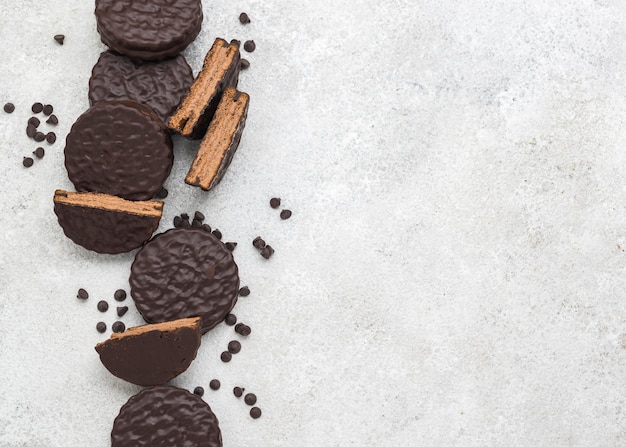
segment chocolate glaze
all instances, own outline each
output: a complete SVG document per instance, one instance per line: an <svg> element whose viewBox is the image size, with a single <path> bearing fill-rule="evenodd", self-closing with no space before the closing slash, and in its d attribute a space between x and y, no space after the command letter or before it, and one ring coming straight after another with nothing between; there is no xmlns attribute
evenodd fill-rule
<svg viewBox="0 0 626 447"><path fill-rule="evenodd" d="M169 386L159 386L145 389L129 399L122 407L114 422L111 434L111 447L222 447L222 439L218 420L207 403L201 398L185 390Z"/></svg>
<svg viewBox="0 0 626 447"><path fill-rule="evenodd" d="M161 119L165 123L177 107L189 89L193 81L193 73L184 56L180 55L173 58L157 62L145 62L134 60L110 51L104 51L92 71L92 75L89 81L89 99L91 106L101 101L124 100L130 99L147 106L153 110Z"/></svg>
<svg viewBox="0 0 626 447"><path fill-rule="evenodd" d="M65 165L70 179L78 191L93 191L115 195L131 200L146 200L151 198L160 190L169 174L173 163L172 142L168 131L157 115L150 109L132 101L103 101L90 108L77 119L67 137L65 151Z"/></svg>
<svg viewBox="0 0 626 447"><path fill-rule="evenodd" d="M114 337L102 343L97 344L95 348L99 355L102 363L113 375L136 385L144 386L163 385L186 370L195 358L200 345L201 321L183 321L178 324L175 322L171 323L176 326L166 330L160 330L146 326L141 327L141 333L133 334L133 329L129 329L122 337Z"/></svg>
<svg viewBox="0 0 626 447"><path fill-rule="evenodd" d="M127 252L140 246L149 239L158 226L160 217L146 216L87 207L55 203L54 210L58 218L59 223L67 237L84 248L100 253L115 254Z"/></svg>
<svg viewBox="0 0 626 447"><path fill-rule="evenodd" d="M146 60L159 60L177 55L189 45L200 32L203 19L202 5L200 0L96 0L95 12L97 23L97 28L101 36L102 42L114 50L129 57Z"/></svg>
<svg viewBox="0 0 626 447"><path fill-rule="evenodd" d="M237 302L239 285L238 268L230 251L211 234L199 229L174 228L155 236L136 255L132 265L130 278L131 294L140 313L146 321L152 323L168 321L181 318L200 316L203 321L203 334L221 322Z"/></svg>

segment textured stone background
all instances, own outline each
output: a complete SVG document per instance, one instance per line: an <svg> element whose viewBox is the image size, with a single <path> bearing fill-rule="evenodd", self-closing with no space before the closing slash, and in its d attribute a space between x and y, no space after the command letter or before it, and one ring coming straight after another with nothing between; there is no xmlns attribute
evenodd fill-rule
<svg viewBox="0 0 626 447"><path fill-rule="evenodd" d="M626 259L626 86L626 4L620 0L391 0L238 1L205 3L206 22L200 37L184 52L196 72L214 37L254 39L258 47L239 85L252 96L250 116L240 149L221 186L207 194L182 183L196 145L178 140L162 229L169 227L174 214L199 209L238 246L235 253L243 281L253 292L235 310L254 330L230 364L222 364L218 355L236 334L223 325L204 337L198 359L174 384L190 389L200 384L208 390L205 397L220 419L225 446L450 446L625 446L626 312L624 296ZM139 389L112 377L101 365L92 346L103 338L94 328L96 321L115 322L113 309L103 316L95 310L98 299L112 300L114 289L126 287L132 255L96 256L65 240L52 211L53 190L71 187L63 168L63 139L73 121L87 108L87 78L103 47L96 34L92 1L23 0L0 3L0 103L11 100L19 107L12 116L0 112L0 225L0 447L107 446L113 419L124 402ZM38 145L25 137L25 124L33 101L55 104L60 140L29 170L20 161ZM229 390L238 384L257 394L265 416L254 422ZM269 263L261 259L249 242L259 233L277 249ZM284 223L266 202L277 195L295 215ZM86 287L93 297L85 304L74 298L78 287ZM207 389L211 378L220 378L224 388L215 393ZM141 323L133 307L124 319L128 326ZM246 10L254 22L243 28L236 18ZM66 33L66 45L58 47L51 36Z"/></svg>

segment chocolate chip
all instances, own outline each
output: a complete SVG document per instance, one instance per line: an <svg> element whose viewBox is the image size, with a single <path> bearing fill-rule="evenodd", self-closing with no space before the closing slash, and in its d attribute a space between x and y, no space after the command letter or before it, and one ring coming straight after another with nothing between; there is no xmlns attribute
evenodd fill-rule
<svg viewBox="0 0 626 447"><path fill-rule="evenodd" d="M240 398L245 390L246 389L239 387L234 387L233 390L233 394L236 396L234 397Z"/></svg>
<svg viewBox="0 0 626 447"><path fill-rule="evenodd" d="M55 116L57 115L52 114L46 121L46 123L53 125L57 125L58 123L58 118Z"/></svg>
<svg viewBox="0 0 626 447"><path fill-rule="evenodd" d="M259 249L263 249L266 245L265 241L259 236L257 236L253 241L252 243L255 248Z"/></svg>
<svg viewBox="0 0 626 447"><path fill-rule="evenodd" d="M227 249L232 252L236 248L237 244L236 242L227 242L224 244Z"/></svg>
<svg viewBox="0 0 626 447"><path fill-rule="evenodd" d="M181 213L181 215L180 215L183 220L189 220L189 215L186 213Z"/></svg>
<svg viewBox="0 0 626 447"><path fill-rule="evenodd" d="M173 223L174 227L179 228L181 227L182 219L180 216L175 216L173 220Z"/></svg>
<svg viewBox="0 0 626 447"><path fill-rule="evenodd" d="M115 300L120 302L125 300L127 296L127 295L126 291L122 289L119 289L114 292L114 298Z"/></svg>
<svg viewBox="0 0 626 447"><path fill-rule="evenodd" d="M40 159L44 157L45 153L45 152L44 148L40 147L38 147L33 153L36 157Z"/></svg>
<svg viewBox="0 0 626 447"><path fill-rule="evenodd" d="M200 386L194 388L193 394L198 395L196 396L202 397L204 394L204 388Z"/></svg>
<svg viewBox="0 0 626 447"><path fill-rule="evenodd" d="M96 328L99 333L103 333L105 332L107 327L105 322L99 322L96 324Z"/></svg>
<svg viewBox="0 0 626 447"><path fill-rule="evenodd" d="M103 300L102 300L97 303L97 309L101 312L105 312L108 310L109 306L107 302Z"/></svg>
<svg viewBox="0 0 626 447"><path fill-rule="evenodd" d="M244 43L244 50L251 53L252 52L254 52L256 47L255 43L253 40L249 40Z"/></svg>
<svg viewBox="0 0 626 447"><path fill-rule="evenodd" d="M211 233L212 229L211 228L208 224L203 224L201 228L206 232Z"/></svg>
<svg viewBox="0 0 626 447"><path fill-rule="evenodd" d="M168 195L168 190L164 187L162 187L155 195L154 197L158 199L165 199Z"/></svg>
<svg viewBox="0 0 626 447"><path fill-rule="evenodd" d="M64 40L65 36L61 34L59 34L54 36L54 40L59 44L62 45L64 44Z"/></svg>
<svg viewBox="0 0 626 447"><path fill-rule="evenodd" d="M46 136L45 138L48 143L50 144L54 144L56 141L56 134L53 132L49 132Z"/></svg>
<svg viewBox="0 0 626 447"><path fill-rule="evenodd" d="M235 326L234 330L238 333L243 336L247 336L251 334L251 328L245 324L243 323L237 323Z"/></svg>
<svg viewBox="0 0 626 447"><path fill-rule="evenodd" d="M250 295L250 290L248 286L243 286L245 287L240 288L238 294L239 292L239 296L241 296L245 297Z"/></svg>
<svg viewBox="0 0 626 447"><path fill-rule="evenodd" d="M281 199L279 198L273 198L270 200L270 204L271 208L276 209L280 206L281 202Z"/></svg>
<svg viewBox="0 0 626 447"><path fill-rule="evenodd" d="M4 105L4 111L9 114L14 112L15 108L15 106L14 104L9 102Z"/></svg>
<svg viewBox="0 0 626 447"><path fill-rule="evenodd" d="M46 135L44 133L40 132L36 132L33 138L37 142L41 142L45 140L46 139Z"/></svg>
<svg viewBox="0 0 626 447"><path fill-rule="evenodd" d="M205 218L204 214L198 211L196 211L194 215L194 220L198 220L198 221L202 222L206 219Z"/></svg>
<svg viewBox="0 0 626 447"><path fill-rule="evenodd" d="M249 68L250 67L250 63L247 59L243 58L241 58L240 61L240 69L244 70Z"/></svg>
<svg viewBox="0 0 626 447"><path fill-rule="evenodd" d="M112 329L114 333L121 333L125 331L125 327L124 323L120 321L116 321L112 326Z"/></svg>
<svg viewBox="0 0 626 447"><path fill-rule="evenodd" d="M181 219L180 226L182 228L191 228L191 224L189 221L188 215L181 215Z"/></svg>
<svg viewBox="0 0 626 447"><path fill-rule="evenodd" d="M219 390L219 389L221 386L220 380L214 379L210 381L209 385L212 390Z"/></svg>
<svg viewBox="0 0 626 447"><path fill-rule="evenodd" d="M31 109L33 113L39 113L43 111L43 106L41 103L37 102L32 105Z"/></svg>
<svg viewBox="0 0 626 447"><path fill-rule="evenodd" d="M224 320L227 325L231 326L235 325L237 321L237 317L233 314L230 314L230 313L226 315L225 320Z"/></svg>
<svg viewBox="0 0 626 447"><path fill-rule="evenodd" d="M260 418L262 413L260 408L256 407L253 407L250 411L250 415L253 419L257 419Z"/></svg>
<svg viewBox="0 0 626 447"><path fill-rule="evenodd" d="M246 24L250 23L250 19L246 12L242 12L239 16L239 20L241 24Z"/></svg>
<svg viewBox="0 0 626 447"><path fill-rule="evenodd" d="M30 157L24 157L23 160L23 166L27 168L29 168L33 166L34 162L34 160Z"/></svg>
<svg viewBox="0 0 626 447"><path fill-rule="evenodd" d="M52 114L53 110L53 106L48 104L43 107L43 111L44 115L48 116Z"/></svg>
<svg viewBox="0 0 626 447"><path fill-rule="evenodd" d="M218 229L216 229L212 231L212 234L219 240L223 239L222 238L222 234L220 230Z"/></svg>
<svg viewBox="0 0 626 447"><path fill-rule="evenodd" d="M118 317L122 317L123 316L127 313L128 309L128 306L120 306L122 307L117 307L117 313Z"/></svg>
<svg viewBox="0 0 626 447"><path fill-rule="evenodd" d="M251 393L249 393L244 396L244 400L246 404L251 406L255 404L257 402L257 398L255 394Z"/></svg>
<svg viewBox="0 0 626 447"><path fill-rule="evenodd" d="M269 259L274 253L275 252L273 248L269 245L266 245L262 250L260 255L266 259Z"/></svg>
<svg viewBox="0 0 626 447"><path fill-rule="evenodd" d="M236 354L240 352L241 350L241 344L239 341L235 340L228 342L228 352L230 352L232 354Z"/></svg>
<svg viewBox="0 0 626 447"><path fill-rule="evenodd" d="M230 42L231 45L233 45L233 44L238 46L239 48L241 45L241 44L240 40L234 39L233 38Z"/></svg>
<svg viewBox="0 0 626 447"><path fill-rule="evenodd" d="M78 298L84 300L88 299L89 295L87 291L85 289L81 288L78 290L77 297Z"/></svg>
<svg viewBox="0 0 626 447"><path fill-rule="evenodd" d="M37 132L36 127L33 127L35 126L29 124L26 129L26 133L29 138L33 138Z"/></svg>
<svg viewBox="0 0 626 447"><path fill-rule="evenodd" d="M226 363L231 361L232 357L232 355L230 352L226 351L222 352L220 357L222 361Z"/></svg>
<svg viewBox="0 0 626 447"><path fill-rule="evenodd" d="M203 225L201 221L194 218L191 224L192 228L201 228L202 226Z"/></svg>
<svg viewBox="0 0 626 447"><path fill-rule="evenodd" d="M40 120L36 117L32 116L28 121L28 125L31 125L35 127L36 129L40 124Z"/></svg>
<svg viewBox="0 0 626 447"><path fill-rule="evenodd" d="M280 216L281 219L285 220L290 218L292 214L292 211L287 209L285 209L281 211Z"/></svg>

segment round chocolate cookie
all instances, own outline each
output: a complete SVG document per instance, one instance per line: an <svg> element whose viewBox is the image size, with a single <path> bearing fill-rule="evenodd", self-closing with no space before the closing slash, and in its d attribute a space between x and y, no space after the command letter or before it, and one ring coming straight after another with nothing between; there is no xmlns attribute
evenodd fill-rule
<svg viewBox="0 0 626 447"><path fill-rule="evenodd" d="M180 53L194 40L201 30L203 15L201 0L96 0L95 12L97 23L97 28L101 36L102 42L113 50L132 58L147 60L159 60L174 56Z"/></svg>
<svg viewBox="0 0 626 447"><path fill-rule="evenodd" d="M67 137L65 151L65 164L69 177L77 191L94 191L118 196L130 200L146 200L152 198L162 187L171 170L173 159L172 142L168 131L158 116L147 107L131 101L103 101L90 108L77 119Z"/></svg>
<svg viewBox="0 0 626 447"><path fill-rule="evenodd" d="M197 316L202 317L202 332L205 333L221 322L232 309L237 301L239 285L238 268L231 253L217 238L201 229L191 228L174 228L153 237L136 255L132 265L130 278L131 294L140 313L147 322L156 323Z"/></svg>
<svg viewBox="0 0 626 447"><path fill-rule="evenodd" d="M101 101L124 100L130 99L149 107L166 123L188 91L193 81L193 73L184 56L180 55L173 58L158 62L146 62L135 60L116 54L111 51L104 51L92 71L92 75L89 81L89 99L91 106Z"/></svg>
<svg viewBox="0 0 626 447"><path fill-rule="evenodd" d="M185 390L170 386L159 386L145 389L129 399L122 407L114 422L111 434L111 447L222 447L222 439L218 420L207 403L201 398Z"/></svg>

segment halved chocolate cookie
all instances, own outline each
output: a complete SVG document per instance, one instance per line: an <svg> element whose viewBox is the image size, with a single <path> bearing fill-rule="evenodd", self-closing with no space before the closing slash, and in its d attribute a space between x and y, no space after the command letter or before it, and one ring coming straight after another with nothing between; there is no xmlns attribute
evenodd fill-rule
<svg viewBox="0 0 626 447"><path fill-rule="evenodd" d="M98 353L103 364L113 375L136 385L145 386L163 385L186 370L194 359L200 344L201 330L201 318L188 318L162 323L145 325L131 328L121 333L113 333L109 340L96 345L95 349Z"/></svg>
<svg viewBox="0 0 626 447"><path fill-rule="evenodd" d="M132 265L130 278L131 294L140 313L147 322L153 323L198 316L202 318L202 333L207 332L221 322L234 306L237 300L239 285L238 268L230 251L212 234L196 228L174 228L153 237L136 255Z"/></svg>
<svg viewBox="0 0 626 447"><path fill-rule="evenodd" d="M78 193L56 190L54 198L54 210L65 235L77 244L87 249L100 253L116 254L127 252L140 246L151 237L152 233L157 229L162 214L163 202L154 200L146 201L130 201L111 195L96 193Z"/></svg>
<svg viewBox="0 0 626 447"><path fill-rule="evenodd" d="M238 80L240 55L238 42L228 44L225 40L217 38L206 56L202 69L194 81L188 93L176 111L169 120L168 127L186 137L194 139L202 138L217 108L219 102L225 89L230 86L236 87Z"/></svg>
<svg viewBox="0 0 626 447"><path fill-rule="evenodd" d="M208 190L219 183L226 171L238 147L245 124L247 116L249 101L249 95L240 92L229 86L225 91L207 132L201 143L193 163L186 177L185 182L191 185L200 187L204 190Z"/></svg>
<svg viewBox="0 0 626 447"><path fill-rule="evenodd" d="M65 165L70 179L78 191L88 191L105 193L133 200L146 200L152 198L162 187L170 172L173 162L172 142L168 131L158 116L150 109L133 101L102 101L90 108L77 119L66 139L65 156Z"/></svg>
<svg viewBox="0 0 626 447"><path fill-rule="evenodd" d="M218 420L207 403L201 398L185 390L170 386L159 386L145 389L129 399L122 407L114 422L111 434L111 447L222 447L222 439Z"/></svg>
<svg viewBox="0 0 626 447"><path fill-rule="evenodd" d="M103 43L117 52L133 58L145 60L159 60L174 56L181 52L194 40L201 30L203 16L201 0L96 0L95 12L97 23L97 27Z"/></svg>

